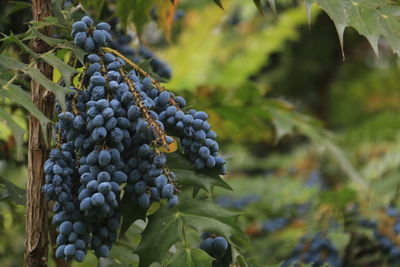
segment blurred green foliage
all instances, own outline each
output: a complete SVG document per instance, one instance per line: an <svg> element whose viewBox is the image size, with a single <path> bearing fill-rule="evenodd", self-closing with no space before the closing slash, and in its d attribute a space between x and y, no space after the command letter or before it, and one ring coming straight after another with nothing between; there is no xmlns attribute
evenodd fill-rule
<svg viewBox="0 0 400 267"><path fill-rule="evenodd" d="M397 81L400 71L398 61L385 41L379 41L380 57L376 57L367 40L353 30L346 30L344 51L347 59L342 61L341 49L335 27L329 17L313 7L310 28L304 7L290 1L278 1L278 17L266 7L264 16L260 16L252 1L233 0L224 2L224 12L210 1L180 1L185 13L183 20L174 26L170 43L164 41L153 45L159 56L170 64L173 70L173 77L167 87L184 94L190 105L208 112L212 123L223 144L221 149L228 160L229 173L226 178L235 191L215 190L214 200L220 204L222 198L239 199L250 195L256 197L250 204L231 208L242 211L240 225L250 237L252 245L243 252L251 266L275 266L288 257L299 239L305 234L325 231L338 249L345 266L390 266L379 249L371 231L362 228L356 222L361 218L379 219L381 211L390 204L395 205L398 201L400 187L398 169L400 164L399 105L400 94ZM21 266L24 238L24 207L15 203L12 186L25 187L26 171L25 160L15 161L15 142L8 127L0 121L0 176L12 184L8 185L0 180L0 266ZM113 260L101 261L99 266L111 266L115 264L136 265L139 257L131 253L139 243L144 223L138 220L112 251ZM0 107L10 114L22 129L26 129L26 111L16 108L9 100L1 98ZM268 233L262 227L266 220L284 216L289 223L276 231ZM91 254L84 263L72 266L94 266L98 260ZM2 15L0 28L3 32L11 25ZM188 238L200 243L199 237L189 231ZM360 185L360 181L366 181L365 185Z"/></svg>

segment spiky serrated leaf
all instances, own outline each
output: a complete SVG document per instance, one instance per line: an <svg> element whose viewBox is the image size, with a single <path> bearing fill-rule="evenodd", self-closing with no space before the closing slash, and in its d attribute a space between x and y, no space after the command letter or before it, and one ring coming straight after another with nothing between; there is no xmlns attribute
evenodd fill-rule
<svg viewBox="0 0 400 267"><path fill-rule="evenodd" d="M182 248L176 253L168 264L167 267L183 266L188 267L208 267L212 266L212 263L214 259L210 256L204 251L200 249L196 248L191 249L189 248Z"/></svg>
<svg viewBox="0 0 400 267"><path fill-rule="evenodd" d="M41 56L41 58L49 64L53 66L54 68L58 69L62 76L67 88L71 87L70 86L72 77L77 73L78 73L78 71L67 64L52 53L47 53Z"/></svg>
<svg viewBox="0 0 400 267"><path fill-rule="evenodd" d="M357 30L361 34L365 36L370 43L375 53L378 54L378 40L382 37L387 40L395 53L400 54L400 36L399 32L400 26L400 8L399 4L389 0L376 1L374 0L344 0L340 1L334 0L314 0L313 2L317 3L332 19L336 27L341 45L343 51L343 36L345 28L350 26ZM310 6L312 1L307 0L306 5Z"/></svg>
<svg viewBox="0 0 400 267"><path fill-rule="evenodd" d="M25 92L21 87L17 85L11 84L6 85L6 82L0 80L0 84L4 89L4 91L2 91L2 95L3 94L12 100L14 103L22 106L40 121L42 125L46 125L52 121L44 115L31 100L29 93Z"/></svg>
<svg viewBox="0 0 400 267"><path fill-rule="evenodd" d="M130 197L129 195L125 194L123 197L121 202L119 206L119 211L122 217L122 221L120 229L119 237L121 238L126 232L133 223L137 220L141 220L145 221L146 220L146 216L147 210L145 210L138 206L138 204L133 201Z"/></svg>
<svg viewBox="0 0 400 267"><path fill-rule="evenodd" d="M68 91L66 88L62 87L55 83L51 81L38 70L34 68L29 65L24 64L13 58L2 55L0 55L0 64L5 68L16 71L21 71L26 74L32 79L39 83L41 85L48 90L52 91L55 95L58 101L64 108L65 106L65 96Z"/></svg>
<svg viewBox="0 0 400 267"><path fill-rule="evenodd" d="M0 106L0 121L3 121L9 127L13 134L15 138L16 144L17 155L16 155L18 160L22 160L23 156L22 148L23 142L23 136L25 132L25 130L18 125L13 119L11 115L2 108Z"/></svg>
<svg viewBox="0 0 400 267"><path fill-rule="evenodd" d="M24 52L30 54L33 58L37 58L38 56L38 55L26 46L17 36L12 33L10 35L6 35L2 33L1 33L4 37L0 40L3 41L5 45L6 44L12 45L16 45Z"/></svg>
<svg viewBox="0 0 400 267"><path fill-rule="evenodd" d="M26 191L23 189L17 186L6 179L0 176L0 200L7 199L9 199L15 203L21 205L25 205L26 203L25 199Z"/></svg>
<svg viewBox="0 0 400 267"><path fill-rule="evenodd" d="M59 20L58 18L51 16L46 16L43 21L41 21L33 20L29 22L30 25L37 30L39 30L45 27L56 27L66 29L68 29L69 28L65 25L59 24L65 19L61 19Z"/></svg>
<svg viewBox="0 0 400 267"><path fill-rule="evenodd" d="M240 243L248 244L247 238L239 229L236 221L239 213L224 209L219 206L207 201L193 200L186 199L177 206L171 209L163 206L155 213L148 217L148 224L142 235L142 239L135 253L139 255L140 259L139 267L147 266L156 261L161 261L173 244L184 240L183 227L189 227L200 232L212 232L222 235L231 240L230 237Z"/></svg>
<svg viewBox="0 0 400 267"><path fill-rule="evenodd" d="M17 1L9 1L7 2L13 6L7 10L6 15L7 16L9 16L19 11L24 9L31 8L32 6L32 4L27 2Z"/></svg>
<svg viewBox="0 0 400 267"><path fill-rule="evenodd" d="M37 107L32 101L29 94L23 90L20 86L12 84L8 84L4 81L0 81L0 85L5 89L0 92L10 99L15 103L23 107L35 117L39 120L41 126L41 130L45 140L47 140L47 125L52 121L44 115Z"/></svg>
<svg viewBox="0 0 400 267"><path fill-rule="evenodd" d="M179 184L186 186L192 186L201 188L209 192L213 186L218 186L229 190L233 189L219 176L217 168L211 169L196 170L193 165L189 160L179 153L171 153L167 155L168 167L176 174L177 178Z"/></svg>
<svg viewBox="0 0 400 267"><path fill-rule="evenodd" d="M76 46L71 42L66 40L53 38L47 36L41 33L35 29L34 28L30 28L31 33L26 39L38 38L40 39L49 45L56 48L64 48L70 50L80 62L80 63L84 64L84 56L88 53Z"/></svg>

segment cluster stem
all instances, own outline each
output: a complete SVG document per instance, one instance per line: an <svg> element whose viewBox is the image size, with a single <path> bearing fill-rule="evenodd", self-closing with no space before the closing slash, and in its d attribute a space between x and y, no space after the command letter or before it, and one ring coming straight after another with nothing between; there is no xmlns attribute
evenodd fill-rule
<svg viewBox="0 0 400 267"><path fill-rule="evenodd" d="M156 80L147 72L140 67L140 66L133 62L118 51L108 47L101 48L105 51L115 55L121 58L122 59L129 65L143 76L149 78L155 87L161 92L166 91L166 89ZM170 104L176 106L179 110L179 105L176 103L172 97L170 97L169 102Z"/></svg>

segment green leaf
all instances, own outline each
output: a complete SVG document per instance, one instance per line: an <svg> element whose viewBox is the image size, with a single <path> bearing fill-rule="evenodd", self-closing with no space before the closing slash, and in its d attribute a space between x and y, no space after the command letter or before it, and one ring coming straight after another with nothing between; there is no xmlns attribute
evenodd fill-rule
<svg viewBox="0 0 400 267"><path fill-rule="evenodd" d="M191 248L182 248L175 254L167 266L168 267L184 266L187 267L208 267L212 266L212 263L214 259L201 249L197 248L189 249Z"/></svg>
<svg viewBox="0 0 400 267"><path fill-rule="evenodd" d="M248 266L244 259L242 255L238 255L236 258L236 260L240 267L248 267Z"/></svg>
<svg viewBox="0 0 400 267"><path fill-rule="evenodd" d="M15 185L4 178L0 176L0 200L6 199L10 199L17 204L21 205L25 205L26 203L25 199L26 191L23 189Z"/></svg>
<svg viewBox="0 0 400 267"><path fill-rule="evenodd" d="M9 4L14 4L7 12L6 16L9 16L23 9L31 8L32 6L32 4L31 3L15 1L8 1Z"/></svg>
<svg viewBox="0 0 400 267"><path fill-rule="evenodd" d="M284 102L276 100L266 100L269 104L263 107L268 112L272 115L274 123L277 123L278 127L282 127L281 132L296 130L297 132L306 136L320 148L322 148L330 154L337 162L342 169L354 183L354 184L358 189L365 190L369 187L364 178L360 176L360 175L345 155L344 151L335 144L330 133L322 128L321 124L316 120L310 117L292 110L288 107L285 107Z"/></svg>
<svg viewBox="0 0 400 267"><path fill-rule="evenodd" d="M182 239L182 222L178 215L164 206L148 218L149 220L148 224L142 235L142 239L135 253L140 256L139 266L148 266L155 261L160 261L165 254L167 253L171 246Z"/></svg>
<svg viewBox="0 0 400 267"><path fill-rule="evenodd" d="M7 124L7 125L13 133L14 137L15 137L17 153L17 159L22 161L23 157L23 150L22 152L23 144L23 136L25 132L25 130L18 125L13 119L10 114L0 107L0 121L2 121Z"/></svg>
<svg viewBox="0 0 400 267"><path fill-rule="evenodd" d="M119 237L121 238L135 221L140 219L144 221L146 220L146 216L147 210L145 210L138 206L138 204L133 201L127 194L124 194L124 195L121 202L119 206L119 211L122 216L122 220Z"/></svg>
<svg viewBox="0 0 400 267"><path fill-rule="evenodd" d="M65 109L65 95L68 91L66 88L62 87L55 83L50 80L45 76L38 70L28 65L24 64L13 58L2 55L0 55L0 64L5 68L10 69L16 71L21 71L29 76L34 80L47 89L54 93L59 103L62 105L63 109Z"/></svg>
<svg viewBox="0 0 400 267"><path fill-rule="evenodd" d="M23 107L40 121L42 125L46 126L49 123L51 123L51 120L44 115L37 107L32 101L30 97L30 94L24 91L20 86L12 84L6 85L5 84L5 82L0 80L0 85L4 86L6 86L4 91L1 92L5 94L5 95L17 104L22 106Z"/></svg>
<svg viewBox="0 0 400 267"><path fill-rule="evenodd" d="M270 6L274 14L278 13L277 12L275 1L276 0L268 0Z"/></svg>
<svg viewBox="0 0 400 267"><path fill-rule="evenodd" d="M136 251L140 258L139 267L147 266L156 261L161 261L163 257L173 245L179 241L184 241L183 227L189 227L201 232L211 232L220 234L231 240L230 237L240 243L246 244L248 242L246 237L238 227L236 221L239 213L224 209L219 206L207 201L192 200L186 199L177 206L171 209L163 206L155 213L148 217L148 224L142 235L142 239Z"/></svg>
<svg viewBox="0 0 400 267"><path fill-rule="evenodd" d="M327 236L332 242L341 255L343 255L350 241L350 235L351 234L338 231L328 231Z"/></svg>
<svg viewBox="0 0 400 267"><path fill-rule="evenodd" d="M12 33L9 35L8 36L2 33L0 33L1 34L5 37L0 40L2 41L9 44L14 44L18 46L23 52L30 54L33 58L37 58L38 56L38 55L26 46L17 36Z"/></svg>
<svg viewBox="0 0 400 267"><path fill-rule="evenodd" d="M288 116L288 113L293 112L289 109L291 108L287 108L284 106L284 102L279 102L279 100L275 100L277 101L270 101L271 105L267 107L271 115L271 118L274 125L275 131L275 143L278 143L280 139L286 135L289 135L293 133L294 129L294 124L293 120L291 116Z"/></svg>
<svg viewBox="0 0 400 267"><path fill-rule="evenodd" d="M141 36L144 25L149 21L150 17L150 13L151 9L158 0L119 0L116 5L117 11L120 20L123 27L126 28L129 20L131 20L135 25L139 36Z"/></svg>
<svg viewBox="0 0 400 267"><path fill-rule="evenodd" d="M213 0L223 11L224 9L224 8L222 4L221 0Z"/></svg>
<svg viewBox="0 0 400 267"><path fill-rule="evenodd" d="M191 186L198 187L210 192L213 186L218 186L229 190L233 189L219 176L217 168L211 169L196 170L192 163L185 157L179 153L170 153L166 155L169 168L176 174L178 183L184 186Z"/></svg>
<svg viewBox="0 0 400 267"><path fill-rule="evenodd" d="M46 53L41 56L42 59L55 68L59 70L62 76L67 88L71 87L70 86L72 77L77 73L78 73L78 71L67 64L52 53Z"/></svg>
<svg viewBox="0 0 400 267"><path fill-rule="evenodd" d="M12 84L8 84L4 81L0 81L0 85L6 90L0 92L9 98L15 103L23 107L35 117L39 120L41 126L41 130L45 140L47 140L47 125L52 121L44 115L31 100L29 93L25 92L20 86Z"/></svg>
<svg viewBox="0 0 400 267"><path fill-rule="evenodd" d="M35 29L31 27L30 30L31 31L31 35L27 37L27 39L31 39L35 37L36 37L42 40L49 45L56 48L64 48L70 50L83 65L84 63L84 56L88 53L73 44L72 42L65 40L48 37L48 36L44 35Z"/></svg>
<svg viewBox="0 0 400 267"><path fill-rule="evenodd" d="M394 52L400 55L400 36L398 33L400 26L399 14L400 8L399 4L393 1L387 0L375 1L377 0L343 0L339 1L335 0L314 0L320 7L323 10L331 17L336 27L343 52L343 36L345 28L350 26L357 30L361 34L365 36L371 45L375 53L378 55L378 41L381 36L386 39L392 48ZM306 7L311 5L311 0L306 0Z"/></svg>
<svg viewBox="0 0 400 267"><path fill-rule="evenodd" d="M51 16L46 16L43 21L39 21L35 20L30 21L29 23L33 28L37 30L41 29L45 27L56 27L69 30L69 26L61 24L60 23L61 21L61 23L65 22L64 18L60 19L60 21L59 20L58 18Z"/></svg>
<svg viewBox="0 0 400 267"><path fill-rule="evenodd" d="M260 13L260 14L264 15L264 11L263 6L261 2L261 0L253 0L253 1Z"/></svg>

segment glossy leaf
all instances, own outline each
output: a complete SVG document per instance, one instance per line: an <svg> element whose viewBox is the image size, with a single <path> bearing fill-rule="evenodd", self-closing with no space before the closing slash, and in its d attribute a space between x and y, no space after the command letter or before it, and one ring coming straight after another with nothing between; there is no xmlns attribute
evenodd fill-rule
<svg viewBox="0 0 400 267"><path fill-rule="evenodd" d="M343 35L346 27L352 27L367 38L377 56L378 54L378 42L381 36L389 43L395 53L400 54L400 37L398 33L400 26L399 14L400 8L399 4L388 0L377 1L373 0L344 0L340 1L334 0L314 0L331 18L335 24L343 51ZM305 5L310 5L311 1L307 1Z"/></svg>
<svg viewBox="0 0 400 267"><path fill-rule="evenodd" d="M217 169L210 169L196 170L191 162L185 157L179 153L173 153L167 155L167 160L169 168L176 174L177 178L179 184L186 186L191 186L198 187L210 192L213 186L218 186L229 190L233 190L219 175Z"/></svg>
<svg viewBox="0 0 400 267"><path fill-rule="evenodd" d="M191 249L187 248L182 248L175 254L167 266L168 267L182 266L193 267L209 267L211 266L214 259L210 256L204 251L200 249L196 248Z"/></svg>
<svg viewBox="0 0 400 267"><path fill-rule="evenodd" d="M146 220L146 216L147 210L145 210L139 207L137 203L136 203L126 194L125 194L119 206L119 211L122 216L122 221L119 236L121 238L135 221L140 219L141 220L145 221Z"/></svg>
<svg viewBox="0 0 400 267"><path fill-rule="evenodd" d="M168 208L164 205L155 213L148 217L149 221L147 226L142 235L142 239L135 253L139 255L140 259L140 266L147 266L156 261L161 261L172 245L180 241L184 241L183 227L189 227L201 232L209 231L220 234L228 238L232 235L240 242L246 243L247 239L238 227L236 221L239 213L223 209L219 206L207 201L192 200L184 199L176 208Z"/></svg>

